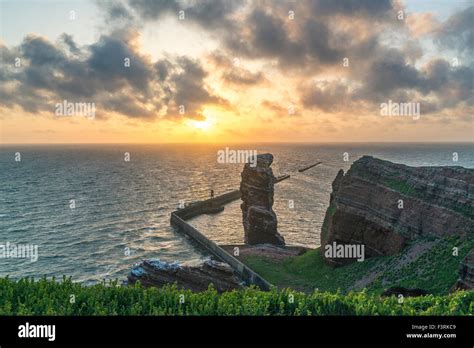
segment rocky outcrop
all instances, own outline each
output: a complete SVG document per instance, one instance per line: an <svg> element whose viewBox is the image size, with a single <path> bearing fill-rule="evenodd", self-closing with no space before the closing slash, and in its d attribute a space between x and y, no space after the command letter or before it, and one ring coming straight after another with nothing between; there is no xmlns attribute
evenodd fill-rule
<svg viewBox="0 0 474 348"><path fill-rule="evenodd" d="M354 162L346 174L340 169L332 185L332 191L321 234L322 247L335 242L341 244L362 244L365 248L365 257L394 254L400 252L408 241L424 236L438 237L457 236L464 238L472 238L474 231L474 170L460 167L411 167L378 159L369 156L365 156ZM326 262L332 265L341 265L356 260L348 258L327 258Z"/></svg>
<svg viewBox="0 0 474 348"><path fill-rule="evenodd" d="M217 291L221 292L245 287L239 279L235 276L232 269L228 264L211 260L209 259L197 264L187 264L169 263L163 262L157 259L145 260L133 268L128 276L128 282L132 284L138 281L145 287L160 287L167 284L177 284L178 288L183 289L187 289L198 292L207 290L211 283Z"/></svg>
<svg viewBox="0 0 474 348"><path fill-rule="evenodd" d="M404 297L412 297L425 296L429 294L426 290L415 288L393 287L390 288L385 290L381 295L383 297L397 296L397 297L401 295Z"/></svg>
<svg viewBox="0 0 474 348"><path fill-rule="evenodd" d="M241 174L241 182L240 189L242 202L241 207L243 215L243 223L245 235L245 243L250 244L260 244L267 243L277 245L285 245L284 238L277 232L277 218L275 213L272 208L274 202L273 198L274 194L274 186L276 179L270 166L273 161L273 155L269 154L261 154L257 156L256 166L254 166L250 163L245 164L243 172Z"/></svg>
<svg viewBox="0 0 474 348"><path fill-rule="evenodd" d="M467 256L463 260L460 265L459 274L459 278L452 290L474 290L474 249L471 249Z"/></svg>

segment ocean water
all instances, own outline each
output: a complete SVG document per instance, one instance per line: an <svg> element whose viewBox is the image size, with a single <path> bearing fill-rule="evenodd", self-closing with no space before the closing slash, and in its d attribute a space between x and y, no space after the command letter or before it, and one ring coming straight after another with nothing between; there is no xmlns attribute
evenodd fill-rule
<svg viewBox="0 0 474 348"><path fill-rule="evenodd" d="M55 277L70 276L76 281L91 283L109 278L124 279L132 266L144 258L159 258L166 261L190 261L208 256L192 242L169 226L169 216L182 200L189 202L207 198L211 189L218 195L238 188L243 164L222 164L217 162L217 152L225 147L216 145L4 145L0 149L0 243L38 245L38 260L15 258L0 258L0 277L9 276L14 279L25 277ZM353 161L365 154L412 166L455 165L474 168L474 144L279 144L229 145L232 150L256 150L260 153L269 152L275 156L273 167L275 175L292 174L291 178L276 185L274 209L278 215L280 233L285 237L287 244L315 247L320 243L319 234L329 200L332 181L340 168L347 170ZM190 222L219 244L243 243L240 202L236 201L226 206L225 211L217 215L199 216ZM297 169L320 160L322 164L303 173L297 173ZM20 153L22 161L15 161L15 153ZM453 152L458 153L458 162L453 162ZM125 161L125 153L130 153L130 161ZM344 161L344 153L349 154L349 161Z"/></svg>

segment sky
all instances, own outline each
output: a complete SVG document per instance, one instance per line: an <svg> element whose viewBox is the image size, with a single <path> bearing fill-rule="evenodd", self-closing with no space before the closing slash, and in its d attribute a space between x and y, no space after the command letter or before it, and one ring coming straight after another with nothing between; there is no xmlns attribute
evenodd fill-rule
<svg viewBox="0 0 474 348"><path fill-rule="evenodd" d="M474 140L473 106L474 56L474 0L429 1L373 0L190 0L52 1L0 0L0 143L207 143L304 142L458 142Z"/></svg>

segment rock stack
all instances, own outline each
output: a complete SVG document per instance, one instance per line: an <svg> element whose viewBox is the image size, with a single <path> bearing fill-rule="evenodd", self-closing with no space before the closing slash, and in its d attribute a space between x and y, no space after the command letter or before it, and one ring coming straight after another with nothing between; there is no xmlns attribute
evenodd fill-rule
<svg viewBox="0 0 474 348"><path fill-rule="evenodd" d="M275 213L272 208L274 201L274 184L276 179L270 166L273 161L273 154L261 154L257 156L256 165L252 166L252 163L245 164L243 172L241 174L241 182L240 187L242 203L241 208L243 216L243 223L245 235L245 243L251 245L268 243L275 245L285 245L284 238L277 232L277 218Z"/></svg>

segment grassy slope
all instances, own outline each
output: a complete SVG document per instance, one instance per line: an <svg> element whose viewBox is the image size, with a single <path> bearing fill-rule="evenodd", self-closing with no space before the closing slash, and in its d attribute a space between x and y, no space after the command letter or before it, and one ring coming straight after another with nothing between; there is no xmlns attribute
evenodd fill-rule
<svg viewBox="0 0 474 348"><path fill-rule="evenodd" d="M369 258L362 262L357 262L340 268L332 268L323 262L319 249L308 252L303 255L286 259L279 262L255 256L248 257L243 261L269 281L281 288L290 287L304 291L311 291L317 289L324 291L335 291L339 289L344 292L351 290L355 282L363 277L375 272L377 276L367 286L367 291L371 293L380 294L384 288L394 286L415 287L422 288L434 294L446 294L457 279L459 263L467 254L470 249L474 247L474 241L461 241L455 238L441 240L429 250L411 262L405 264L401 262L410 248L406 248L400 255ZM453 247L459 247L459 256L453 256Z"/></svg>
<svg viewBox="0 0 474 348"><path fill-rule="evenodd" d="M355 292L345 295L337 293L319 292L307 294L290 289L265 292L253 288L219 294L213 288L199 294L169 286L161 289L152 288L144 289L137 285L128 287L118 286L116 282L95 285L87 287L67 279L60 282L44 279L37 281L26 279L16 282L3 278L0 282L0 315L472 315L474 310L474 292L460 292L446 296L428 296L416 298L407 298L400 304L395 297L383 298L363 292ZM75 301L71 301L71 295L75 295Z"/></svg>
<svg viewBox="0 0 474 348"><path fill-rule="evenodd" d="M410 246L406 247L403 252L397 255L372 258L339 268L331 268L324 263L320 254L320 250L311 251L301 256L295 257L278 262L255 256L247 257L244 261L253 269L269 281L281 288L291 287L305 291L311 291L315 289L326 291L334 291L338 289L344 292L351 291L357 281L364 278L370 279L366 286L369 292L379 294L386 288L394 286L399 286L424 289L434 294L446 294L457 279L460 262L474 246L474 241L464 240L457 238L445 238L438 241L435 246L417 258L406 264L402 263L410 250ZM387 186L406 195L421 198L419 194L405 182L393 179L385 182ZM335 213L336 207L333 203L328 207L321 231L321 237L323 240L328 228L327 223L329 217ZM454 209L468 217L472 217L474 208L470 206L461 206ZM453 256L453 247L459 247L459 256ZM430 239L420 239L413 243L424 243ZM375 274L375 278L369 276Z"/></svg>

